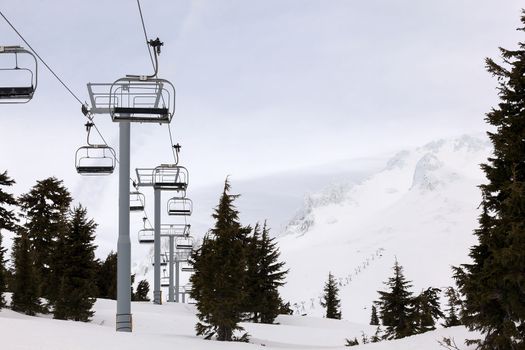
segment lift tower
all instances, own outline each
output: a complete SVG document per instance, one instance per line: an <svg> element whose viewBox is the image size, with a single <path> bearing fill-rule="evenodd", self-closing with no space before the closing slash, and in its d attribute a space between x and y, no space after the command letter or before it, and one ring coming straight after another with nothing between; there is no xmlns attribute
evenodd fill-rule
<svg viewBox="0 0 525 350"><path fill-rule="evenodd" d="M157 78L158 66L158 60L157 56L160 51L161 41L149 41L153 49L156 64L154 74L150 75L128 75L111 83L87 83L91 105L91 109L83 108L84 112L90 117L95 114L109 114L114 122L119 123L119 214L119 231L117 247L117 298L116 331L132 332L131 295L131 247L129 227L130 221L130 129L131 123L170 123L175 112L175 89L172 83L164 79Z"/></svg>

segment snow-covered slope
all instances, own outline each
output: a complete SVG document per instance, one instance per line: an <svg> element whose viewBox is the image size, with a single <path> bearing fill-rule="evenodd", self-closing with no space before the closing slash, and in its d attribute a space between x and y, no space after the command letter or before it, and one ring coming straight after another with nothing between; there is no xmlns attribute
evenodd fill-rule
<svg viewBox="0 0 525 350"><path fill-rule="evenodd" d="M377 299L377 290L383 290L383 284L392 274L391 270L396 257L405 270L406 277L413 281L415 293L426 287L445 287L453 284L450 266L466 262L469 247L475 242L472 232L477 223L478 207L481 200L478 185L485 181L479 164L485 161L491 150L490 142L482 136L465 136L454 139L437 141L413 150L400 152L389 160L384 168L357 185L333 183L324 190L306 197L303 208L289 224L279 241L282 257L290 270L286 285L282 291L284 298L291 301L297 313L320 316L323 311L318 302L329 271L339 280L343 319L364 323L369 320L371 303Z"/></svg>
<svg viewBox="0 0 525 350"><path fill-rule="evenodd" d="M194 307L187 304L172 304L156 305L146 302L132 302L134 333L115 333L115 302L110 300L98 300L95 305L95 315L91 323L55 320L48 317L33 317L20 314L7 309L0 310L0 348L8 350L32 350L36 349L49 350L108 350L123 349L134 350L157 349L229 349L250 350L263 346L267 349L344 349L345 339L356 337L361 340L361 331L370 334L374 331L369 326L343 321L295 316L281 316L277 318L278 325L251 324L242 324L251 336L250 344L212 341L195 336L194 326L197 320ZM416 350L437 350L442 349L436 342L444 337L453 337L460 346L465 338L474 337L462 327L454 327L400 340L364 345L364 349Z"/></svg>

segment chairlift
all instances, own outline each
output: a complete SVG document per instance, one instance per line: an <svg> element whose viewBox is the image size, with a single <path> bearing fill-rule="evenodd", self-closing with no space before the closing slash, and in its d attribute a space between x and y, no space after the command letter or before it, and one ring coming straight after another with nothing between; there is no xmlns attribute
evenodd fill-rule
<svg viewBox="0 0 525 350"><path fill-rule="evenodd" d="M193 206L192 200L188 198L178 197L174 197L169 199L167 203L168 215L179 216L189 216L192 214Z"/></svg>
<svg viewBox="0 0 525 350"><path fill-rule="evenodd" d="M138 231L138 239L139 243L143 244L147 244L154 243L154 229L152 228L145 228Z"/></svg>
<svg viewBox="0 0 525 350"><path fill-rule="evenodd" d="M166 255L167 254L163 254L159 257L161 257L160 266L167 266L168 260L168 259ZM154 258L152 256L151 262L152 260L152 266L155 266Z"/></svg>
<svg viewBox="0 0 525 350"><path fill-rule="evenodd" d="M153 171L152 178L154 188L179 191L184 191L187 189L189 181L189 175L188 171L185 167L172 164L165 164L155 168Z"/></svg>
<svg viewBox="0 0 525 350"><path fill-rule="evenodd" d="M193 250L194 245L194 241L193 237L189 236L188 237L178 238L177 237L176 244L176 250L182 250L189 251Z"/></svg>
<svg viewBox="0 0 525 350"><path fill-rule="evenodd" d="M175 237L188 237L190 232L191 226L190 224L186 224L179 223L175 224L161 224L160 231L161 236L166 237L172 236Z"/></svg>
<svg viewBox="0 0 525 350"><path fill-rule="evenodd" d="M187 249L185 250L177 250L174 255L175 256L175 260L179 262L185 262L189 261L190 258L192 253L192 250Z"/></svg>
<svg viewBox="0 0 525 350"><path fill-rule="evenodd" d="M37 59L33 53L20 46L0 46L0 82L4 82L0 86L0 104L17 103L26 103L31 100L37 87L38 67ZM12 58L14 64L5 66L2 58ZM26 61L24 57L29 59L31 63L26 65Z"/></svg>
<svg viewBox="0 0 525 350"><path fill-rule="evenodd" d="M112 174L115 168L116 159L115 156L115 151L107 145L103 144L91 144L89 140L91 127L95 124L89 122L86 124L87 134L87 145L81 147L76 151L75 158L75 164L77 172L81 175L108 175Z"/></svg>
<svg viewBox="0 0 525 350"><path fill-rule="evenodd" d="M161 277L161 287L169 287L170 285L169 281L169 277Z"/></svg>
<svg viewBox="0 0 525 350"><path fill-rule="evenodd" d="M117 80L110 86L108 99L110 114L114 122L127 121L131 122L152 123L170 123L175 111L175 89L172 83L167 80L156 78L149 76L127 76Z"/></svg>
<svg viewBox="0 0 525 350"><path fill-rule="evenodd" d="M136 172L139 186L149 186L163 190L176 191L176 197L183 198L185 197L186 193L185 193L189 183L189 175L188 171L185 167L174 164L163 164L154 168L136 168Z"/></svg>
<svg viewBox="0 0 525 350"><path fill-rule="evenodd" d="M145 196L143 193L136 191L132 191L134 192L130 192L130 211L133 212L140 212L144 211L145 205Z"/></svg>

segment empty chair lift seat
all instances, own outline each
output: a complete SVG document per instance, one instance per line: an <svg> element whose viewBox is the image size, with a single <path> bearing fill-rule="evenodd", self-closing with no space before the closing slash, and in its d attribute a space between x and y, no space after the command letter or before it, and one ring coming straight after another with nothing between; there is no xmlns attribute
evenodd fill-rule
<svg viewBox="0 0 525 350"><path fill-rule="evenodd" d="M0 87L0 99L31 99L33 96L35 90L34 87L30 86L31 87Z"/></svg>
<svg viewBox="0 0 525 350"><path fill-rule="evenodd" d="M174 197L169 200L167 205L168 207L168 213L169 215L178 216L189 216L192 214L193 206L192 201L188 198Z"/></svg>
<svg viewBox="0 0 525 350"><path fill-rule="evenodd" d="M20 46L0 46L0 104L7 104L11 103L16 104L27 103L32 99L38 83L38 63L34 54Z"/></svg>
<svg viewBox="0 0 525 350"><path fill-rule="evenodd" d="M168 81L163 79L144 77L129 76L118 80L111 85L109 93L110 113L112 117L113 121L125 121L145 123L170 123L175 111L175 87Z"/></svg>

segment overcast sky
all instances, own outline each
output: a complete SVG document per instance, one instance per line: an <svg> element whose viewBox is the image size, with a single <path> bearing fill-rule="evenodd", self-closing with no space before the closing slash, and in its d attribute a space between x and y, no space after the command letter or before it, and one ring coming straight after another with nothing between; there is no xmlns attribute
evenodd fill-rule
<svg viewBox="0 0 525 350"><path fill-rule="evenodd" d="M521 1L515 0L396 0L341 1L331 0L220 1L142 0L142 6L149 38L160 37L165 44L160 59L160 76L173 82L177 90L177 111L172 123L175 141L182 144L182 163L190 169L191 185L196 188L219 182L229 173L237 180L347 159L385 153L420 144L438 138L486 130L484 115L497 101L495 80L484 70L484 57L499 58L498 46L514 48L523 35L515 30L519 25ZM2 0L0 8L36 50L82 100L88 100L86 82L111 82L127 74L149 74L151 69L136 3L132 0L92 1L70 0L66 1ZM53 175L64 180L76 198L90 205L116 206L116 177L89 179L79 177L74 171L74 151L84 143L85 134L80 106L40 64L38 89L33 100L25 105L0 105L0 169L7 169L17 181L16 193L25 192L37 180ZM150 167L171 161L167 126L137 124L132 127L132 167ZM118 148L118 125L111 122L109 116L99 115L95 120L110 144ZM0 44L23 44L4 21L0 19Z"/></svg>

